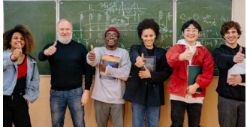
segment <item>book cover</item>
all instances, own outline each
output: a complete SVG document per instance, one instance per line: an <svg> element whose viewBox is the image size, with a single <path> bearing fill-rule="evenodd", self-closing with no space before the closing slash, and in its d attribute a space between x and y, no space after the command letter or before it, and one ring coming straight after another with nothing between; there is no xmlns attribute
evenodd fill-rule
<svg viewBox="0 0 247 127"><path fill-rule="evenodd" d="M103 60L104 60L107 66L108 66L108 65L113 67L114 68L118 68L119 63L120 61L120 57L118 56L106 54L103 54L103 57L101 62L101 64ZM116 78L111 76L112 75L107 74L104 72L100 71L100 73L99 77L103 79L107 79L109 80L116 81Z"/></svg>
<svg viewBox="0 0 247 127"><path fill-rule="evenodd" d="M144 59L145 64L144 64L149 71L151 72L156 70L156 56L144 56L145 60ZM144 70L143 66L141 70Z"/></svg>
<svg viewBox="0 0 247 127"><path fill-rule="evenodd" d="M196 79L199 74L202 74L202 66L200 66L188 65L187 72L188 70L188 86L191 85L193 85L194 84ZM201 93L202 91L202 89L198 88L196 91L196 93Z"/></svg>

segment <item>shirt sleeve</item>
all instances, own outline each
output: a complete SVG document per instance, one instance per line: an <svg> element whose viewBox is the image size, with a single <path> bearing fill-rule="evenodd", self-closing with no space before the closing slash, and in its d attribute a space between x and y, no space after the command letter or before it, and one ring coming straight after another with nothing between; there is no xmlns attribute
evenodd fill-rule
<svg viewBox="0 0 247 127"><path fill-rule="evenodd" d="M117 68L112 68L111 66L107 66L106 69L105 73L108 74L109 74L113 77L120 79L124 81L128 81L126 80L128 79L131 67L131 64L128 52L126 51L124 52L122 57L124 58L119 62L121 62L120 66Z"/></svg>

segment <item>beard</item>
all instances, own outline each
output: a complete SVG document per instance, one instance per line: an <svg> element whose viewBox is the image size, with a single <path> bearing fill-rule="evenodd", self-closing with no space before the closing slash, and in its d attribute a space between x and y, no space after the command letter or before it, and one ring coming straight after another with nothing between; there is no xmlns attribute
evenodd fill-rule
<svg viewBox="0 0 247 127"><path fill-rule="evenodd" d="M59 35L58 36L59 43L60 42L63 44L69 44L71 42L72 38L72 34L66 39Z"/></svg>

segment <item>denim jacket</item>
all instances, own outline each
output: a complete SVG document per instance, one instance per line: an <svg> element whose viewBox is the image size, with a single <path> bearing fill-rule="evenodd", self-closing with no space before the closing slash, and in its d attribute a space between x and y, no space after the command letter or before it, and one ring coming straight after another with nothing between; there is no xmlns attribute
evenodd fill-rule
<svg viewBox="0 0 247 127"><path fill-rule="evenodd" d="M10 58L10 57L12 53L10 49L3 51L3 95L5 95L9 96L12 94L17 82L17 60L13 61ZM40 79L36 61L28 55L27 56L27 73L26 84L25 95L22 97L25 97L28 101L29 102L33 103L39 96L39 85Z"/></svg>

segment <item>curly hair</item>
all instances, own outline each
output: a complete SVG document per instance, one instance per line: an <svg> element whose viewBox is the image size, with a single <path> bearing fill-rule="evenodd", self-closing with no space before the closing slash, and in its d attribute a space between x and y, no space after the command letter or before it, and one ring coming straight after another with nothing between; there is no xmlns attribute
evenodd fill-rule
<svg viewBox="0 0 247 127"><path fill-rule="evenodd" d="M139 38L141 39L141 37L143 30L151 28L149 29L151 29L155 32L156 38L155 39L159 38L158 37L160 32L159 31L159 25L152 19L145 19L141 22L140 22L137 28Z"/></svg>
<svg viewBox="0 0 247 127"><path fill-rule="evenodd" d="M226 39L224 37L224 36L230 28L234 27L235 28L236 28L238 34L241 35L242 31L241 33L241 28L239 24L239 23L232 21L227 21L222 24L220 34L221 32L222 38Z"/></svg>
<svg viewBox="0 0 247 127"><path fill-rule="evenodd" d="M198 30L198 32L201 32L202 31L201 27L198 22L192 19L190 19L190 20L184 23L181 29L182 32L184 32L184 30L188 27L189 27L190 24L194 25L194 28L195 26Z"/></svg>
<svg viewBox="0 0 247 127"><path fill-rule="evenodd" d="M34 50L35 46L35 41L33 36L30 31L26 26L19 24L17 25L13 28L5 32L4 31L3 38L3 50L6 50L11 48L10 42L11 42L12 37L15 32L17 32L21 33L23 37L25 42L25 47L24 45L23 52L26 53L30 53Z"/></svg>

